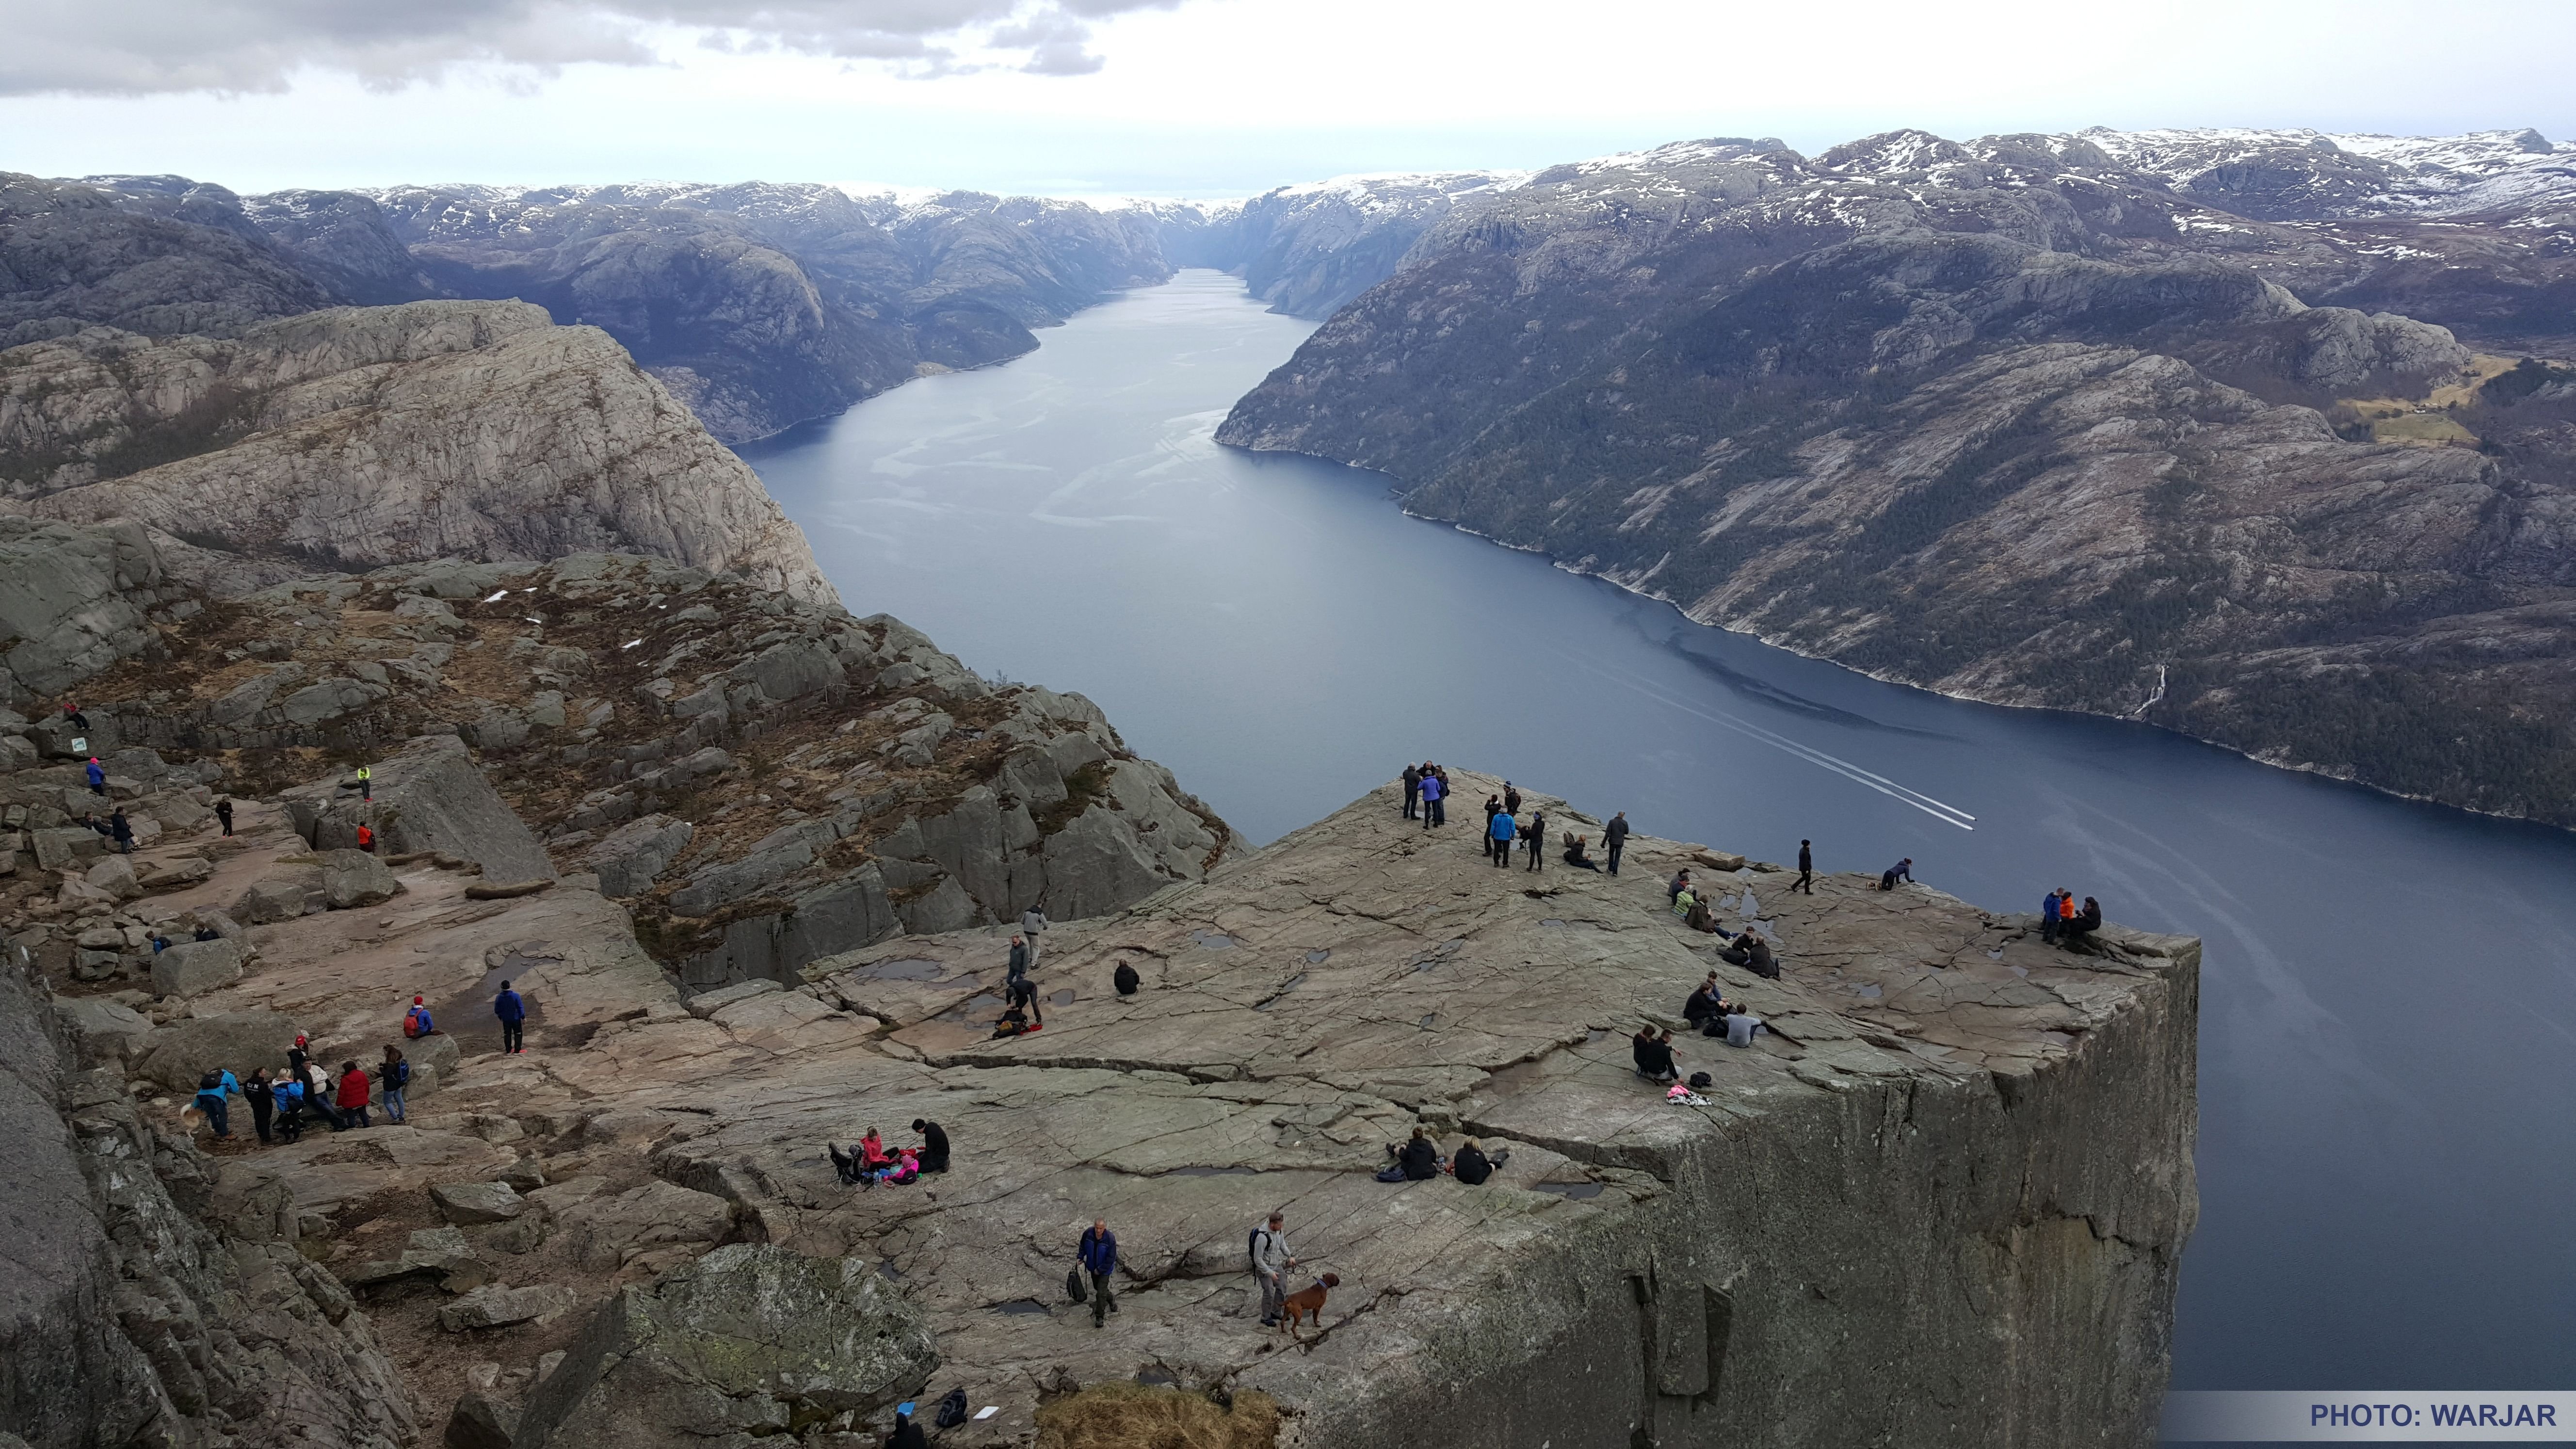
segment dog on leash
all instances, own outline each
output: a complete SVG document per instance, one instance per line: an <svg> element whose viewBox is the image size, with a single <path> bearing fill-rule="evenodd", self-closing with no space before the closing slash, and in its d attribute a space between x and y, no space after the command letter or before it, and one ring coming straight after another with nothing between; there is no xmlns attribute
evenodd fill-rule
<svg viewBox="0 0 2576 1449"><path fill-rule="evenodd" d="M1330 1289L1338 1287L1341 1281L1337 1275L1327 1272L1307 1288L1286 1296L1283 1302L1282 1328L1290 1332L1293 1338L1301 1317L1311 1319L1321 1330L1320 1315Z"/></svg>

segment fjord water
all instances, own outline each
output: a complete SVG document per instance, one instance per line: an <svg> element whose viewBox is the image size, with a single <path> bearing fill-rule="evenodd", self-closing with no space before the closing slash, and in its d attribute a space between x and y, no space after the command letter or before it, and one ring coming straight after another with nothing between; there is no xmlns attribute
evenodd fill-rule
<svg viewBox="0 0 2576 1449"><path fill-rule="evenodd" d="M1308 459L1246 455L1210 441L1228 406L1288 356L1312 324L1265 313L1227 276L1191 272L1081 314L1007 366L924 379L748 453L855 612L895 612L976 668L1092 696L1138 752L1161 761L1255 842L1308 823L1423 758L1506 775L1602 817L1623 808L1640 830L1787 861L1812 837L1821 870L1874 872L1907 855L1922 881L1992 908L2031 911L2052 885L2099 897L2112 921L2203 936L2199 1165L2203 1215L2182 1266L2176 1388L2576 1388L2576 836L2407 802L2246 760L2139 725L1970 704L1872 680L1686 621L1671 609L1399 510L1383 477Z"/></svg>

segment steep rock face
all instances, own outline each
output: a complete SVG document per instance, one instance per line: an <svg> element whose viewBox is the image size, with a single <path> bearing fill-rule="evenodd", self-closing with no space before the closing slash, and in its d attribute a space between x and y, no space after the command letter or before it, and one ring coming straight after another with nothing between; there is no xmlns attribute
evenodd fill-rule
<svg viewBox="0 0 2576 1449"><path fill-rule="evenodd" d="M329 310L261 325L233 339L184 338L158 343L100 328L0 354L0 442L10 461L7 484L31 512L81 523L127 517L193 543L270 559L368 564L451 555L542 558L604 548L642 549L820 599L832 598L802 537L748 470L602 332L554 326L528 304L425 302L387 308Z"/></svg>
<svg viewBox="0 0 2576 1449"><path fill-rule="evenodd" d="M101 528L78 528L48 521L0 516L0 629L8 641L0 647L0 703L21 707L52 696L149 646L154 636L149 616L155 605L185 598L166 581L157 549L140 525L123 523Z"/></svg>
<svg viewBox="0 0 2576 1449"><path fill-rule="evenodd" d="M1407 506L1556 556L1723 624L1890 677L1992 700L2137 715L2284 762L2502 813L2576 821L2563 706L2576 695L2575 638L2558 632L2564 525L2576 464L2550 370L2534 362L2516 387L2485 391L2510 359L2475 355L2446 329L2397 315L2305 305L2238 247L2256 223L2221 222L2080 138L1990 137L1966 145L1900 131L1817 157L1716 147L1559 169L1440 224L1396 275L1329 322L1227 420L1220 441L1313 452L1391 472L1411 488Z"/></svg>
<svg viewBox="0 0 2576 1449"><path fill-rule="evenodd" d="M155 660L92 680L82 702L106 740L174 751L248 750L261 773L307 769L295 749L320 748L380 761L376 802L360 803L340 779L287 791L295 827L315 849L351 846L357 821L370 819L393 850L438 849L480 861L494 880L552 875L542 858L487 859L512 831L466 820L481 780L437 783L470 766L458 738L473 745L505 798L539 828L563 870L590 872L630 901L642 937L692 984L792 976L806 961L896 935L1013 921L1034 906L1058 918L1115 911L1173 883L1201 879L1229 845L1228 829L1160 766L1134 756L1095 705L1078 695L987 684L897 619L863 618L660 560L590 554L547 566L453 563L278 585L159 632Z"/></svg>
<svg viewBox="0 0 2576 1449"><path fill-rule="evenodd" d="M99 1449L140 1442L252 1447L310 1434L369 1449L396 1449L418 1430L405 1394L368 1321L335 1278L299 1254L291 1193L274 1172L244 1161L219 1165L170 1122L131 1099L112 1072L83 1072L56 1034L43 985L16 966L0 969L0 1135L8 1153L0 1188L14 1240L0 1316L0 1426L36 1449Z"/></svg>
<svg viewBox="0 0 2576 1449"><path fill-rule="evenodd" d="M1523 182L1527 173L1461 172L1349 177L1275 189L1245 202L1224 229L1221 266L1241 273L1251 294L1280 313L1306 318L1323 319L1393 272L1416 240L1453 211Z"/></svg>

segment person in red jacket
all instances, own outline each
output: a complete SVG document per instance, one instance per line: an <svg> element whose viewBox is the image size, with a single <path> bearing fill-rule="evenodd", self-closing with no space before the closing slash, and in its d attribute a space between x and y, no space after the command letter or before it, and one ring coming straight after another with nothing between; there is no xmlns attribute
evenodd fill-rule
<svg viewBox="0 0 2576 1449"><path fill-rule="evenodd" d="M354 1060L344 1062L335 1097L335 1104L349 1125L362 1128L369 1127L368 1111L370 1096L370 1079Z"/></svg>

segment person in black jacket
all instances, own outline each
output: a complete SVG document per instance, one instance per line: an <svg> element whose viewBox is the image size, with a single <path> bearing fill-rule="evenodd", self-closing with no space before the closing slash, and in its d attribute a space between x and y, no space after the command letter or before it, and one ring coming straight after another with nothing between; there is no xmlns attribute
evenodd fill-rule
<svg viewBox="0 0 2576 1449"><path fill-rule="evenodd" d="M1439 1175L1441 1162L1437 1149L1422 1128L1416 1127L1408 1140L1397 1152L1397 1162L1406 1180L1415 1181L1429 1180Z"/></svg>
<svg viewBox="0 0 2576 1449"><path fill-rule="evenodd" d="M1607 872L1614 876L1618 874L1621 855L1630 832L1630 828L1623 811L1615 814L1612 820L1604 827L1603 840L1607 856Z"/></svg>
<svg viewBox="0 0 2576 1449"><path fill-rule="evenodd" d="M914 1404L907 1402L898 1406L894 1429L885 1442L885 1449L927 1449L928 1440L914 1417Z"/></svg>
<svg viewBox="0 0 2576 1449"><path fill-rule="evenodd" d="M221 834L225 837L231 837L234 833L233 819L234 807L229 797L218 799L213 808L221 826Z"/></svg>
<svg viewBox="0 0 2576 1449"><path fill-rule="evenodd" d="M1812 882L1813 862L1811 842L1802 839L1798 857L1799 879L1792 888L1812 895Z"/></svg>
<svg viewBox="0 0 2576 1449"><path fill-rule="evenodd" d="M1026 1009L1036 1026L1043 1026L1043 1014L1038 1002L1038 994L1033 982L1028 976L1022 975L1011 979L1007 985L1006 994L1008 1004Z"/></svg>
<svg viewBox="0 0 2576 1449"><path fill-rule="evenodd" d="M1544 852L1547 846L1546 821L1543 811L1534 811L1530 821L1523 831L1522 838L1527 860L1526 869L1533 872L1541 870Z"/></svg>
<svg viewBox="0 0 2576 1449"><path fill-rule="evenodd" d="M912 1129L922 1137L922 1146L918 1156L921 1171L925 1173L948 1171L950 1162L950 1144L947 1135L939 1124L923 1119L914 1119Z"/></svg>
<svg viewBox="0 0 2576 1449"><path fill-rule="evenodd" d="M1673 1056L1669 1029L1656 1036L1641 1034L1636 1047L1640 1074L1659 1083L1679 1080L1680 1075Z"/></svg>
<svg viewBox="0 0 2576 1449"><path fill-rule="evenodd" d="M1723 1016L1726 1003L1721 991L1717 973L1711 971L1701 985L1692 992L1685 1004L1684 1018L1691 1026L1706 1033L1708 1020Z"/></svg>
<svg viewBox="0 0 2576 1449"><path fill-rule="evenodd" d="M1137 993L1142 982L1132 965L1120 959L1113 974L1113 983L1118 994L1122 996L1131 996Z"/></svg>
<svg viewBox="0 0 2576 1449"><path fill-rule="evenodd" d="M274 1090L266 1068L259 1068L253 1072L251 1080L242 1087L242 1094L251 1106L257 1138L264 1145L272 1143L272 1120L274 1109Z"/></svg>
<svg viewBox="0 0 2576 1449"><path fill-rule="evenodd" d="M2099 929L2103 923L2102 910L2096 898L2087 896L2082 911L2062 925L2060 933L2062 943L2070 946L2081 937Z"/></svg>
<svg viewBox="0 0 2576 1449"><path fill-rule="evenodd" d="M1470 1137L1464 1142L1453 1160L1452 1173L1460 1183L1468 1185L1481 1185L1489 1179L1494 1169L1495 1163L1486 1156L1477 1140Z"/></svg>

